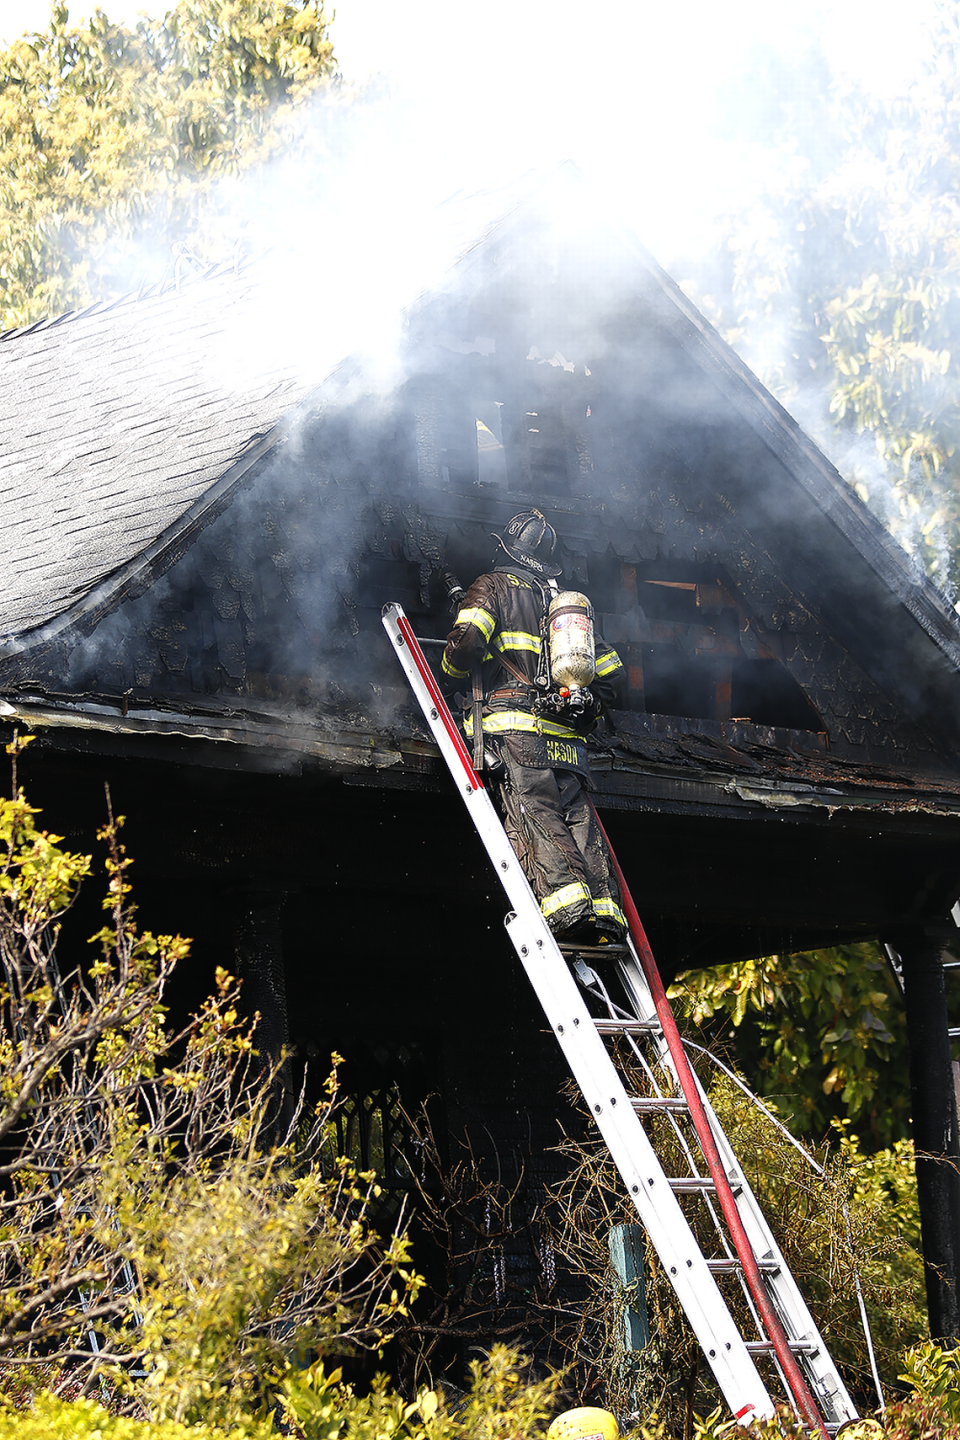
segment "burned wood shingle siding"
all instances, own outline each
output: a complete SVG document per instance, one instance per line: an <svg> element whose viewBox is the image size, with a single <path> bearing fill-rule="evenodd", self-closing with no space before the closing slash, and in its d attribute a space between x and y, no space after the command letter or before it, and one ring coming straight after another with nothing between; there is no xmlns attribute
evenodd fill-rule
<svg viewBox="0 0 960 1440"><path fill-rule="evenodd" d="M40 455L40 509L61 486L67 496L44 538L37 526L15 557L49 595L33 606L21 576L0 606L15 636L0 651L0 682L9 689L171 703L185 715L208 699L269 703L295 717L321 711L366 728L400 704L401 686L378 623L382 603L399 599L428 638L441 639L450 622L434 578L444 562L467 582L492 560L491 534L524 505L548 507L561 535L567 583L587 589L631 672L627 709L688 722L744 723L823 735L837 757L926 770L955 768L956 707L942 703L956 676L913 612L878 581L878 567L900 564L878 528L783 415L647 258L621 245L617 294L595 262L550 242L544 262L516 216L450 276L448 288L413 307L393 381L378 390L358 358L313 391L294 362L239 357L230 395L221 394L227 355L256 306L257 273L220 271L190 285L4 340L0 360L25 376L47 406L31 430L21 406L12 418L25 434L21 465ZM867 559L850 544L850 525L863 531ZM942 605L916 592L943 631ZM68 402L50 394L52 373L60 374ZM659 585L687 597L671 608Z"/></svg>

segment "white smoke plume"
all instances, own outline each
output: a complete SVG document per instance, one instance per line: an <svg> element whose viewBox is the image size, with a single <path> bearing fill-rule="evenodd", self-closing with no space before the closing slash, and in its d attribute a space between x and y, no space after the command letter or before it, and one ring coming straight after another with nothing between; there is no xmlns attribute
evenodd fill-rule
<svg viewBox="0 0 960 1440"><path fill-rule="evenodd" d="M429 214L449 196L510 183L521 175L568 159L618 206L665 268L718 242L717 217L740 209L785 159L759 106L761 72L774 60L781 68L786 96L800 106L810 83L810 55L817 50L837 73L852 74L870 90L888 93L918 77L928 46L927 24L934 0L903 7L852 0L839 9L828 0L736 0L722 8L700 0L669 8L648 0L598 0L588 7L565 0L493 0L480 11L443 0L340 0L329 30L346 84L373 88L334 119L320 107L312 122L306 121L290 165L238 187L224 231L225 246L251 228L260 239L312 235L311 254L328 287L357 296L382 281L385 260L406 294L431 272ZM46 21L47 0L0 0L0 41ZM139 12L164 13L156 0L104 0L109 17L132 24ZM149 279L169 263L168 252L142 258ZM94 6L74 0L70 17L80 21ZM796 136L801 151L816 142L816 136Z"/></svg>
<svg viewBox="0 0 960 1440"><path fill-rule="evenodd" d="M364 356L364 385L388 395L396 378L404 315L419 295L443 286L446 272L510 200L521 178L571 158L588 182L582 215L563 214L567 235L578 222L590 230L609 209L626 221L669 271L721 245L723 216L748 204L779 165L801 163L804 146L814 153L823 137L803 131L811 47L828 67L859 70L859 78L887 91L906 84L922 64L925 12L917 6L909 25L883 26L878 6L854 2L839 20L827 2L771 4L745 0L720 9L702 2L669 9L644 0L630 6L603 0L586 9L567 0L492 3L479 11L428 0L398 8L369 0L342 0L330 31L349 90L304 108L286 150L270 165L220 183L203 262L271 251L277 259L257 317L246 311L216 357L218 383L242 389L252 367L293 361L305 379L318 383L349 354ZM758 77L773 56L799 120L790 156L766 119ZM169 247L145 241L127 263L147 283L171 271ZM357 33L365 28L377 43L361 48ZM787 339L774 332L768 339L773 350ZM456 335L455 347L478 338Z"/></svg>

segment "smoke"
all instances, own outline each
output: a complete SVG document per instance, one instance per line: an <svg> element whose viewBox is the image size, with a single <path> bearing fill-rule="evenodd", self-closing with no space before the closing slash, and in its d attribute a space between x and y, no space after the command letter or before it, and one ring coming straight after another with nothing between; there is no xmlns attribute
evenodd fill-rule
<svg viewBox="0 0 960 1440"><path fill-rule="evenodd" d="M356 462L376 476L379 436L390 428L393 390L437 363L412 349L410 315L424 295L443 295L453 269L480 242L533 184L568 244L587 243L609 217L636 233L678 278L720 252L732 209L742 213L788 163L800 177L829 163L813 89L829 89L838 51L825 27L829 6L773 6L750 0L728 7L599 4L586 11L571 4L491 5L481 13L439 3L372 9L353 4L391 62L391 74L316 100L289 121L284 147L270 163L219 182L205 203L202 226L181 237L190 255L171 261L169 233L111 240L130 275L148 282L178 269L185 282L201 262L235 260L241 277L251 256L270 255L247 301L225 311L221 341L197 356L216 388L243 394L269 369L295 373L303 385L319 385L349 359L357 369L338 372L336 410L367 419L371 453ZM353 554L368 496L325 456L323 482L339 503L317 514L315 554L294 554L286 573L275 552L256 578L262 590L280 573L296 622L286 634L265 634L255 598L217 619L262 653L264 670L311 673L318 688L347 673L346 660L323 660L311 637L330 628L360 579L345 573L343 556ZM524 337L530 364L582 379L609 354L608 340L591 330L596 288L579 314L567 312ZM262 499L296 495L312 462L308 427L292 436L274 470L216 526L245 533L249 563L261 541ZM169 633L175 595L201 577L206 560L199 549L183 559L177 584L144 596L129 617L140 635ZM752 339L772 366L791 348L785 304ZM78 685L117 644L119 631L104 624L75 656ZM467 334L452 328L444 343L449 356L485 353L485 333L480 320ZM872 503L882 491L882 471L865 450L847 455ZM203 655L212 648L194 619L181 674L196 666L195 687L203 688ZM606 296L627 293L634 280L620 250L610 249ZM350 80L349 0L332 26L342 68ZM661 375L665 412L684 416L682 381ZM569 182L547 178L569 157L586 180L573 205ZM817 405L804 393L798 420L811 425ZM870 37L889 37L871 6ZM896 39L901 61L907 48L901 18ZM359 429L350 431L355 461Z"/></svg>
<svg viewBox="0 0 960 1440"><path fill-rule="evenodd" d="M943 500L921 476L914 475L909 486L903 483L902 471L883 458L872 435L830 425L827 413L829 397L825 391L811 390L794 394L788 406L795 419L818 443L823 452L909 556L916 578L929 577L951 605L957 601L956 557L951 530L946 526Z"/></svg>
<svg viewBox="0 0 960 1440"><path fill-rule="evenodd" d="M957 5L950 3L923 17L923 29L904 35L910 47L903 63L886 75L851 72L827 32L788 64L768 51L754 67L756 83L749 101L727 109L727 133L748 148L766 127L777 170L762 181L753 204L734 195L723 244L712 252L694 246L680 272L690 293L817 443L913 559L917 572L928 574L951 601L957 592L960 538L954 457L959 378L952 358L960 349L959 273L955 261L955 117ZM836 419L837 391L845 383L846 412Z"/></svg>
<svg viewBox="0 0 960 1440"><path fill-rule="evenodd" d="M783 164L785 143L776 109L793 108L798 131L792 142L803 154L823 139L820 114L806 105L818 63L885 93L919 72L931 0L895 15L893 7L851 0L839 11L826 0L738 0L721 8L700 0L668 8L649 1L598 0L588 8L568 0L493 0L481 12L436 0L416 0L402 7L387 0L343 0L329 29L349 94L344 104L319 104L290 138L287 161L220 189L220 236L225 254L243 234L275 242L308 231L315 240L314 260L329 284L357 296L362 285L378 287L388 253L405 291L431 269L429 216L450 196L496 187L569 158L597 189L615 197L624 214L665 268L720 241L719 217L744 207ZM134 285L169 265L169 246L144 244L138 259L124 257ZM131 21L140 4L106 4L107 12Z"/></svg>
<svg viewBox="0 0 960 1440"><path fill-rule="evenodd" d="M104 240L99 267L120 269L131 289L172 272L171 244L184 243L206 261L271 248L284 252L268 322L256 338L271 350L296 355L311 379L358 349L390 370L403 311L418 294L436 285L457 255L445 204L451 197L501 189L571 159L597 195L605 197L670 272L685 274L724 244L731 212L741 215L777 174L824 143L824 115L809 98L849 73L874 91L887 91L920 71L929 1L911 8L910 18L864 0L852 0L839 11L826 0L737 0L723 8L698 0L677 7L601 0L587 8L568 0L493 0L481 12L435 0L398 6L390 0L343 0L329 30L346 84L339 97L320 98L290 121L282 152L268 165L220 182L204 206L202 226ZM118 2L106 11L130 22L141 5ZM231 345L224 366L228 380L241 352Z"/></svg>

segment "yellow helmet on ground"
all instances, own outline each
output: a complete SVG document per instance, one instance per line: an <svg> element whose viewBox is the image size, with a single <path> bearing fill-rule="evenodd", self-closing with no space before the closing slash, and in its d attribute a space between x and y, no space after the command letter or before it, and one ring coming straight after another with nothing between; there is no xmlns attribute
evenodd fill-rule
<svg viewBox="0 0 960 1440"><path fill-rule="evenodd" d="M619 1440L619 1427L613 1414L606 1410L593 1407L582 1407L569 1410L556 1417L551 1424L547 1432L549 1440Z"/></svg>

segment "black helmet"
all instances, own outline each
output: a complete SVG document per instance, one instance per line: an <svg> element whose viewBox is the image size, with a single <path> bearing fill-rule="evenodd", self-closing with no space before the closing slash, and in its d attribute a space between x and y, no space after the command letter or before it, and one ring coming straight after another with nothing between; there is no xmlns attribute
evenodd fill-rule
<svg viewBox="0 0 960 1440"><path fill-rule="evenodd" d="M555 548L557 539L556 532L539 510L531 509L518 514L511 519L500 536L493 536L509 557L517 564L544 578L553 578L561 573L562 567L550 560Z"/></svg>

